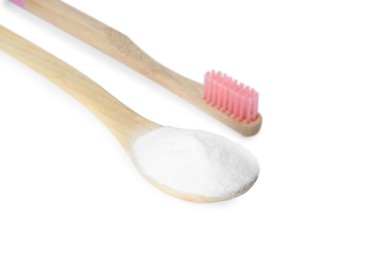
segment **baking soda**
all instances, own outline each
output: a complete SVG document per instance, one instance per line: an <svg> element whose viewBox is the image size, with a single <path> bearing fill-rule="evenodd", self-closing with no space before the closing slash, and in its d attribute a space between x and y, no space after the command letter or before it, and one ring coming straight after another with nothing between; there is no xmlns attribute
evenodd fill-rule
<svg viewBox="0 0 390 260"><path fill-rule="evenodd" d="M208 132L197 130L187 130L169 127L163 127L138 138L133 145L133 154L144 175L153 180L173 190L189 194L197 195L214 198L219 198L238 193L254 182L257 178L259 173L259 166L255 157L240 145L220 136Z"/></svg>

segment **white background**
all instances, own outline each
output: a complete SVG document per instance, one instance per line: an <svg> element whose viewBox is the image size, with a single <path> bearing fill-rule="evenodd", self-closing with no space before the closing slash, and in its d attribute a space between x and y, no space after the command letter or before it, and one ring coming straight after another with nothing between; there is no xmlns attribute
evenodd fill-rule
<svg viewBox="0 0 390 260"><path fill-rule="evenodd" d="M0 23L63 59L96 81L137 112L163 125L210 130L241 143L255 154L261 165L260 179L248 193L232 201L214 204L196 204L178 200L155 189L140 176L126 153L107 129L86 109L54 85L4 53L0 53L0 259L296 259L390 259L390 36L390 8L388 2L375 0L285 1L179 1L175 0L107 1L67 0L67 2L130 36L140 47L163 64L188 77L201 81L204 72L210 69L221 70L257 89L260 93L260 111L265 118L261 133L251 138L244 138L175 96L126 67L17 7L3 0L0 4Z"/></svg>

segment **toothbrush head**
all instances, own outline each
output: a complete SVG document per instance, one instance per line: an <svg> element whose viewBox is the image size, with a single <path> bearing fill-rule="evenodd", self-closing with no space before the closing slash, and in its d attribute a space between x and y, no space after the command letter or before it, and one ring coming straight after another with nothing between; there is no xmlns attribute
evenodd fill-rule
<svg viewBox="0 0 390 260"><path fill-rule="evenodd" d="M259 95L255 90L220 72L211 71L205 74L204 89L204 100L215 108L220 110L238 121L249 123L256 121L258 114L258 107Z"/></svg>

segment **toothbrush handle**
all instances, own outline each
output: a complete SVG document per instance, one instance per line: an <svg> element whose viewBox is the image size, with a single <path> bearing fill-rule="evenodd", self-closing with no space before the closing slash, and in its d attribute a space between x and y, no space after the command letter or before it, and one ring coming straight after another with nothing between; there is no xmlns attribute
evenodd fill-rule
<svg viewBox="0 0 390 260"><path fill-rule="evenodd" d="M125 147L129 146L131 140L136 138L140 134L153 128L158 127L158 125L142 117L127 107L101 87L79 71L47 52L21 37L0 25L0 50L4 51L42 75L63 89L78 100L93 112L116 136Z"/></svg>
<svg viewBox="0 0 390 260"><path fill-rule="evenodd" d="M59 0L10 0L30 12L42 18L52 24L85 42L106 54L132 68L176 94L185 99L192 101L193 95L202 100L203 86L172 71L157 62L143 51L130 39L127 36L103 23L86 14ZM183 92L183 87L190 88Z"/></svg>
<svg viewBox="0 0 390 260"><path fill-rule="evenodd" d="M14 3L85 42L135 70L202 110L233 129L246 136L254 135L259 131L262 121L262 117L258 113L258 119L250 124L240 122L234 119L225 113L207 104L203 99L203 85L176 73L157 62L144 52L132 41L125 35L59 0L9 0Z"/></svg>

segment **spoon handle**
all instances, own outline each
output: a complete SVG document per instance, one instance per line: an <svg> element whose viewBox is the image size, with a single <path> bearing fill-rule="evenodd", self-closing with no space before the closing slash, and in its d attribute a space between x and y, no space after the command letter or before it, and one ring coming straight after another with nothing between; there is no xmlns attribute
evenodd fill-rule
<svg viewBox="0 0 390 260"><path fill-rule="evenodd" d="M138 135L157 127L158 125L139 115L130 109L89 78L74 68L54 56L0 25L0 49L9 54L29 67L44 76L74 97L87 107L108 127L126 148L130 145L131 141L138 137Z"/></svg>

